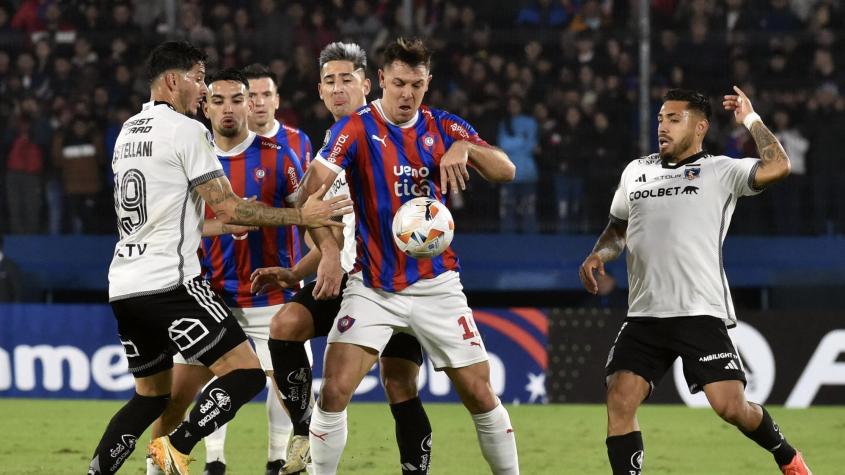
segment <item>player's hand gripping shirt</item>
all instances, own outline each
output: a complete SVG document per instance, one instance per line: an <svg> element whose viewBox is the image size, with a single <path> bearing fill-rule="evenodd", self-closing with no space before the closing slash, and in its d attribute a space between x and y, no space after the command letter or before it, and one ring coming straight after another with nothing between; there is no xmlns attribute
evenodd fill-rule
<svg viewBox="0 0 845 475"><path fill-rule="evenodd" d="M140 112L125 122L115 144L112 163L115 182L114 197L119 237L109 271L109 301L172 290L200 274L200 264L196 253L200 243L203 219L204 203L194 187L224 174L214 152L210 132L199 122L177 112L165 103L146 103Z"/></svg>
<svg viewBox="0 0 845 475"><path fill-rule="evenodd" d="M750 158L736 159L699 153L674 166L666 164L655 154L631 162L625 169L611 206L611 219L627 221L627 261L629 285L629 317L665 317L707 315L735 321L735 314L722 259L722 247L738 197L760 193L752 186L758 159Z"/></svg>
<svg viewBox="0 0 845 475"><path fill-rule="evenodd" d="M283 290L273 290L260 296L250 293L250 276L256 268L278 266L290 268L300 259L300 239L296 226L277 227L262 227L258 230L239 235L226 234L202 239L202 262L205 278L210 281L212 287L231 307L258 307L282 304L288 301L300 286ZM273 207L292 207L295 193L301 181L303 172L299 159L291 148L250 132L246 140L229 151L215 150L225 173L231 183L234 193L245 198L256 197L257 201ZM214 215L211 209L206 208L206 218L211 219Z"/></svg>
<svg viewBox="0 0 845 475"><path fill-rule="evenodd" d="M459 271L459 262L451 248L433 259L415 259L405 255L395 246L392 235L392 218L402 204L418 196L425 196L447 203L440 189L440 159L455 141L464 140L484 146L488 146L468 123L456 116L447 112L422 106L412 120L404 124L393 124L387 120L377 100L335 123L328 133L326 143L314 158L336 172L345 170L356 217L356 233L357 255L353 272L361 272L365 285L396 293L421 279L433 278L449 270Z"/></svg>

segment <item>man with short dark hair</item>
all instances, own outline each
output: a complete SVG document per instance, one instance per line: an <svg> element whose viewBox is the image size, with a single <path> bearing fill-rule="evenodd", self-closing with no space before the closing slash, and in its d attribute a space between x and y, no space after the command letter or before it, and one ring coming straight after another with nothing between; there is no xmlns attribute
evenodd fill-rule
<svg viewBox="0 0 845 475"><path fill-rule="evenodd" d="M278 143L292 148L306 169L312 157L312 145L308 136L300 129L281 123L275 119L275 114L280 105L280 94L278 90L278 83L272 72L265 66L255 62L242 70L249 82L249 90L250 98L253 102L253 107L249 115L249 129L261 136L275 139Z"/></svg>
<svg viewBox="0 0 845 475"><path fill-rule="evenodd" d="M512 181L515 169L505 153L483 141L469 124L453 114L421 105L430 81L431 53L421 41L400 38L386 48L379 80L384 95L333 125L303 184L305 192L333 182L340 171L346 171L348 184L355 198L357 257L345 288L337 322L329 333L322 389L310 423L311 452L316 474L335 474L346 442L346 408L354 391L395 333L409 333L418 339L436 368L447 373L472 416L483 455L494 474L519 474L515 437L507 413L490 385L488 356L461 288L458 259L451 249L431 259L414 259L401 252L394 244L391 228L392 217L402 204L420 195L445 202L448 188L457 193L469 177L466 167L468 163L490 182ZM314 292L317 299L337 294L343 276L336 242L325 228L311 233L322 254Z"/></svg>
<svg viewBox="0 0 845 475"><path fill-rule="evenodd" d="M265 386L265 375L245 335L228 308L200 276L200 264L196 252L200 244L204 205L208 204L222 223L258 226L304 225L313 227L338 225L331 217L344 214L347 203L341 199L322 201L320 192L309 197L302 209L272 208L236 197L214 153L210 134L202 124L185 116L195 113L205 92L205 55L189 43L169 41L158 46L151 52L147 65L152 100L126 122L117 139L111 165L115 176L115 204L119 235L109 272L109 297L136 388L135 396L113 416L89 464L88 475L114 474L133 451L138 437L162 413L169 400L174 347L187 359L197 359L219 377L205 388L188 417L171 434L154 439L148 448L155 462L168 474L188 474L189 453L203 437L233 418L238 409Z"/></svg>
<svg viewBox="0 0 845 475"><path fill-rule="evenodd" d="M763 406L747 402L744 392L746 380L740 356L726 330L736 325L736 318L722 262L722 246L738 197L758 194L767 186L785 178L790 172L790 160L773 134L766 127L743 92L735 87L736 95L725 95L723 104L752 134L761 158L736 159L704 153L701 146L710 124L711 111L708 98L701 93L677 89L669 90L657 117L659 152L631 162L624 171L611 206L610 221L578 272L585 289L595 295L599 288L594 273L604 275L604 264L628 250L629 312L611 348L606 367L608 425L606 445L613 475L639 475L642 469L644 451L636 411L678 356L682 359L685 378L692 393L703 391L715 412L771 453L785 475L811 475L799 452L790 446Z"/></svg>
<svg viewBox="0 0 845 475"><path fill-rule="evenodd" d="M250 292L250 276L257 268L272 265L291 267L300 259L299 234L297 228L249 228L229 225L214 219L210 210L206 209L206 220L203 227L202 254L202 267L213 291L222 297L255 347L262 369L272 378L272 364L267 344L271 317L290 300L298 284L289 289L275 289L257 296ZM209 76L207 99L204 104L204 110L213 130L215 152L235 193L255 200L268 206L291 207L303 173L299 159L291 148L251 132L247 126L251 103L246 76L236 69L225 69ZM187 409L199 391L214 375L198 361L189 361L177 354L175 358L172 397L168 407L153 427L153 438L168 433L181 422ZM278 420L287 418L279 400L279 394L272 385L267 397L268 417L270 422L267 475L277 475L283 464L291 423L280 424ZM228 425L223 425L205 438L206 452L205 475L223 475L227 471L224 447ZM157 473L148 466L148 475Z"/></svg>
<svg viewBox="0 0 845 475"><path fill-rule="evenodd" d="M305 339L328 336L340 308L342 297L319 301L312 295L316 283L312 282L299 291L272 319L269 342L277 383L284 396L284 404L295 421L284 473L295 473L306 466L309 458L308 428L311 418L310 398L312 378ZM396 435L403 474L424 475L428 472L432 455L430 422L417 392L418 373L423 362L422 348L414 337L406 333L396 333L379 356L381 377L396 427ZM320 71L319 96L336 121L365 106L371 84L366 74L367 64L366 52L358 44L335 42L328 45L321 51L318 62ZM316 271L320 256L319 250L313 247L305 257L291 269L275 268L259 269L254 275L253 287L257 290L278 287L289 288ZM353 269L356 256L355 229L355 214L344 216L344 229L335 236L342 244L341 266L346 274ZM349 194L346 174L340 172L326 195Z"/></svg>

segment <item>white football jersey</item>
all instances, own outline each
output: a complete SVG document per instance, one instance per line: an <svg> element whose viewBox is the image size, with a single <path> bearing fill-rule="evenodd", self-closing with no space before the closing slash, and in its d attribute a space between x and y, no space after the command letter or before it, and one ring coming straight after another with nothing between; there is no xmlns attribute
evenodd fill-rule
<svg viewBox="0 0 845 475"><path fill-rule="evenodd" d="M175 111L166 103L144 103L142 111L129 119L124 125L116 141L112 162L115 179L115 207L120 238L116 246L109 272L109 301L169 291L201 274L197 251L200 245L205 203L193 188L214 178L225 175L214 152L212 135L201 123Z"/></svg>
<svg viewBox="0 0 845 475"><path fill-rule="evenodd" d="M350 213L342 217L344 225L343 231L344 241L343 248L341 251L341 264L344 271L348 273L352 271L356 258L355 219L355 213ZM343 195L350 196L350 193L346 178L346 171L341 171L337 176L331 187L325 194L324 199L329 199L338 195Z"/></svg>
<svg viewBox="0 0 845 475"><path fill-rule="evenodd" d="M757 194L761 191L752 186L759 160L753 158L735 159L724 156L712 156L701 152L675 165L666 164L655 154L630 162L624 171L610 209L611 219L627 221L627 259L629 291L629 317L669 317L707 315L725 319L732 326L736 319L722 259L722 247L738 197Z"/></svg>

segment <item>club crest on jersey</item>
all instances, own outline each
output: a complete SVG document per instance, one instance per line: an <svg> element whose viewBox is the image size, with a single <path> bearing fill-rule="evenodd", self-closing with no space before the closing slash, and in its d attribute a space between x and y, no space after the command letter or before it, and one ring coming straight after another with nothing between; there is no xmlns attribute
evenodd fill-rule
<svg viewBox="0 0 845 475"><path fill-rule="evenodd" d="M352 316L347 315L337 320L337 327L339 332L343 333L349 329L354 324L355 320Z"/></svg>
<svg viewBox="0 0 845 475"><path fill-rule="evenodd" d="M257 183L261 183L264 178L265 178L267 173L266 169L262 168L256 168L254 172L254 176L255 180Z"/></svg>
<svg viewBox="0 0 845 475"><path fill-rule="evenodd" d="M212 133L206 129L205 132L205 134L207 141L213 150L215 146Z"/></svg>
<svg viewBox="0 0 845 475"><path fill-rule="evenodd" d="M430 150L434 145L435 143L435 138L429 133L427 133L423 135L421 139L424 146L426 148Z"/></svg>
<svg viewBox="0 0 845 475"><path fill-rule="evenodd" d="M700 177L700 173L701 169L699 165L694 167L689 167L685 168L684 172L684 176L686 179L691 181Z"/></svg>

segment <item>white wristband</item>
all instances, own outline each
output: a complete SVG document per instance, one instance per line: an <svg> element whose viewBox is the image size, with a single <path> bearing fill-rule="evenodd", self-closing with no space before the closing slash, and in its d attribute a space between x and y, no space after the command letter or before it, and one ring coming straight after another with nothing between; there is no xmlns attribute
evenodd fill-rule
<svg viewBox="0 0 845 475"><path fill-rule="evenodd" d="M752 112L745 117L743 121L743 125L750 131L754 123L758 121L762 122L760 115L755 112Z"/></svg>

